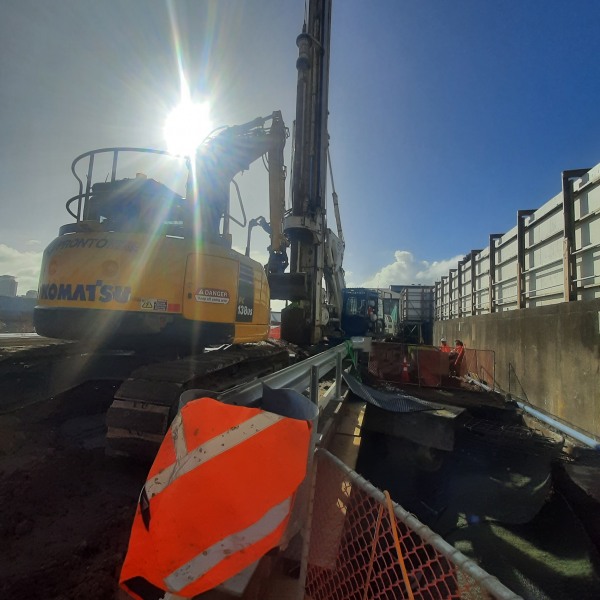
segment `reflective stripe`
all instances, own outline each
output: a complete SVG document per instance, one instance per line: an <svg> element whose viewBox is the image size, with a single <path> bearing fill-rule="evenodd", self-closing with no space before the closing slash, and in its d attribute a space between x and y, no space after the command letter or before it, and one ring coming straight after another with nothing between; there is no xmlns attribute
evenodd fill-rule
<svg viewBox="0 0 600 600"><path fill-rule="evenodd" d="M187 453L187 447L185 439L185 435L181 413L179 411L173 422L171 427L172 431L172 435L176 458L176 462L183 459Z"/></svg>
<svg viewBox="0 0 600 600"><path fill-rule="evenodd" d="M244 422L205 442L181 458L177 457L177 461L154 476L146 482L145 487L148 498L152 498L165 489L170 483L211 459L227 451L285 418L269 412L261 412Z"/></svg>
<svg viewBox="0 0 600 600"><path fill-rule="evenodd" d="M245 529L230 535L201 552L187 563L176 570L164 579L167 589L173 592L178 592L204 575L222 561L232 554L239 552L251 546L270 534L278 528L290 512L291 498L287 498L283 502L267 511L262 518Z"/></svg>

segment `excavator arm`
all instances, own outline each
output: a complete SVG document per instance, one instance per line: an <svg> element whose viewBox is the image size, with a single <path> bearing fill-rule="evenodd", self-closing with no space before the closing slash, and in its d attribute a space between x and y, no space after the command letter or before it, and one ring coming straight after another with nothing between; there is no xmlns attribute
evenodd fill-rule
<svg viewBox="0 0 600 600"><path fill-rule="evenodd" d="M270 235L271 239L269 264L278 269L287 264L286 241L283 232L283 225L285 206L285 187L286 169L284 163L284 149L288 131L283 121L280 110L267 117L260 117L245 124L229 127L208 140L200 149L196 157L191 195L200 211L200 231L205 238L231 245L231 237L229 233L229 184L236 174L247 169L256 160L262 156L266 156L269 174ZM270 127L265 126L270 120Z"/></svg>

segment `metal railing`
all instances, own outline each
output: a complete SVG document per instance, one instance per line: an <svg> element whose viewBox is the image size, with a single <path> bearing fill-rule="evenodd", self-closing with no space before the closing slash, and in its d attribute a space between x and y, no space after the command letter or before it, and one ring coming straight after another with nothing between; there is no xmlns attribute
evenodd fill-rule
<svg viewBox="0 0 600 600"><path fill-rule="evenodd" d="M281 388L292 389L298 392L303 392L310 388L310 399L321 407L334 398L341 398L341 389L342 361L348 352L348 348L345 344L341 344L314 356L303 360L286 368L253 381L249 383L238 386L219 394L218 399L225 403L246 406L256 403L262 396L263 384L273 388ZM330 373L335 368L335 378L333 384L325 391L319 402L319 381Z"/></svg>
<svg viewBox="0 0 600 600"><path fill-rule="evenodd" d="M306 584L307 596L314 600L335 600L383 598L413 598L517 600L521 597L502 584L499 580L451 545L381 491L326 450L317 450L314 502L311 517L311 531Z"/></svg>

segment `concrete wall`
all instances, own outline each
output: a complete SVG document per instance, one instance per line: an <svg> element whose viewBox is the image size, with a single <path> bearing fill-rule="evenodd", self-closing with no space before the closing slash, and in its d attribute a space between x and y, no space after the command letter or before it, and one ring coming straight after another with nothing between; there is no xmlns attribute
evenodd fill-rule
<svg viewBox="0 0 600 600"><path fill-rule="evenodd" d="M594 437L600 439L600 300L565 302L565 303L435 322L434 327L434 343L443 336L451 342L457 338L462 340L468 348L495 350L497 384L505 391L521 398Z"/></svg>

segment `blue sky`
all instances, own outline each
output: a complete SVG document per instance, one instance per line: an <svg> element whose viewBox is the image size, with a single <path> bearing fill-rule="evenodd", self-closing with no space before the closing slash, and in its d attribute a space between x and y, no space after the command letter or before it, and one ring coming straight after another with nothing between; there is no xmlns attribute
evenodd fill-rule
<svg viewBox="0 0 600 600"><path fill-rule="evenodd" d="M405 0L369 2L334 0L330 89L331 155L347 245L345 265L349 284L430 283L448 270L456 257L486 245L489 233L507 231L515 224L517 209L537 208L560 191L560 171L600 163L599 77L600 37L597 32L600 4L595 0ZM69 221L63 203L77 191L69 167L75 155L101 146L136 145L165 148L161 127L179 95L178 59L186 71L195 98L211 100L215 124L236 124L280 109L290 128L295 115L296 37L302 28L303 0L172 0L53 0L3 0L0 28L0 272L19 276L19 294L35 286L41 250L54 238L60 225ZM266 175L259 161L239 179L248 215L267 214ZM254 246L264 254L268 241L257 234ZM237 246L244 246L245 232L236 232Z"/></svg>

